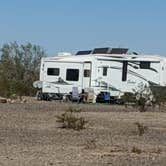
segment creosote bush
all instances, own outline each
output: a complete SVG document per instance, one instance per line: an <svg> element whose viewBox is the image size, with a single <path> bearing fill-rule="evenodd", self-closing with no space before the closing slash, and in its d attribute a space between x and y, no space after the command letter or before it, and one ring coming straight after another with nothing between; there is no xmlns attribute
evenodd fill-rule
<svg viewBox="0 0 166 166"><path fill-rule="evenodd" d="M135 122L137 123L133 123L137 126L137 131L139 136L141 136L146 133L144 132L147 132L148 128L149 127L145 126L142 124L138 122Z"/></svg>
<svg viewBox="0 0 166 166"><path fill-rule="evenodd" d="M81 111L81 109L78 109L70 107L70 108L65 111L65 113L63 113L60 115L56 116L57 120L57 122L61 123L63 125L60 127L65 128L77 130L80 130L85 128L85 125L87 122L84 117L80 117L79 114Z"/></svg>

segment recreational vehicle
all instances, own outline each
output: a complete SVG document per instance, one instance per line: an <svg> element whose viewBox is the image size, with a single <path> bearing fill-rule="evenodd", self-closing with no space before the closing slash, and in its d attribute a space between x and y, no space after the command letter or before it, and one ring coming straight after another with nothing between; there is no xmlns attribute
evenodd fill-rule
<svg viewBox="0 0 166 166"><path fill-rule="evenodd" d="M144 55L133 53L128 54L128 49L122 48L97 48L93 50L83 51L79 51L74 55L67 53L57 54L59 56L42 58L41 62L40 75L40 80L34 83L34 87L41 88L40 96L43 95L49 96L54 95L62 97L71 93L73 87L77 87L80 94L84 90L92 90L96 96L97 95L102 92L109 92L111 96L119 98L125 92L133 92L133 89L137 87L140 83L148 85L153 85L166 86L166 58L158 55Z"/></svg>

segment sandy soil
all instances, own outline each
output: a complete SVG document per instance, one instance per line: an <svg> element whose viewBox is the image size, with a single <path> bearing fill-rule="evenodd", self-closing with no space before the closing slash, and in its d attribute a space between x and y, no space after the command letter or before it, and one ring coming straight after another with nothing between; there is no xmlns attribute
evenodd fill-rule
<svg viewBox="0 0 166 166"><path fill-rule="evenodd" d="M138 166L142 165L153 166L166 166L166 112L148 111L150 112L141 113L136 111L131 108L127 109L122 106L96 105L80 105L56 102L27 102L29 103L0 104L0 166L47 166L51 165L62 166L104 166L108 165L129 166ZM81 116L85 117L88 121L85 130L77 131L59 128L60 124L56 122L56 115L60 114L71 105L78 108L82 108ZM143 136L139 136L137 130L137 126L133 123L138 122L148 127L148 129Z"/></svg>

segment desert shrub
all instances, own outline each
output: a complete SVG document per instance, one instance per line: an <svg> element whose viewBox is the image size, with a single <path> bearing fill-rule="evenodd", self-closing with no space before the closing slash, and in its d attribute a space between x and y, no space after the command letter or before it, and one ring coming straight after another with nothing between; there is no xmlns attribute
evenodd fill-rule
<svg viewBox="0 0 166 166"><path fill-rule="evenodd" d="M148 106L152 105L154 100L154 97L150 88L150 87L142 83L140 83L134 90L133 88L133 92L129 92L123 93L125 94L121 97L123 101L126 105L127 107L127 104L131 104L135 107L136 107L141 111L139 112L144 112L146 111Z"/></svg>
<svg viewBox="0 0 166 166"><path fill-rule="evenodd" d="M136 98L135 100L135 95L133 93L129 92L125 92L123 96L121 97L124 102L135 102Z"/></svg>
<svg viewBox="0 0 166 166"><path fill-rule="evenodd" d="M150 87L142 83L140 83L137 88L133 89L136 100L136 106L139 108L140 112L145 112L147 109L147 107L152 105L154 98L154 97L150 88Z"/></svg>
<svg viewBox="0 0 166 166"><path fill-rule="evenodd" d="M85 149L95 149L97 147L96 142L96 140L94 139L90 139L88 140L87 140L85 145Z"/></svg>
<svg viewBox="0 0 166 166"><path fill-rule="evenodd" d="M163 106L166 102L166 87L164 86L165 87L159 86L150 86L150 90L151 89L154 96L153 105L154 106L158 105L159 106L159 110L162 104Z"/></svg>
<svg viewBox="0 0 166 166"><path fill-rule="evenodd" d="M137 126L137 132L139 136L143 136L141 135L145 134L146 131L147 133L148 127L138 122L135 122L137 123L133 123Z"/></svg>
<svg viewBox="0 0 166 166"><path fill-rule="evenodd" d="M126 92L122 95L124 96L121 96L121 98L126 107L127 107L128 104L135 104L136 102L136 98L134 94L130 92Z"/></svg>
<svg viewBox="0 0 166 166"><path fill-rule="evenodd" d="M143 151L135 146L133 146L131 150L132 153L141 154L142 152Z"/></svg>
<svg viewBox="0 0 166 166"><path fill-rule="evenodd" d="M66 113L62 113L61 115L56 116L57 120L57 122L61 123L63 125L60 127L65 128L77 130L80 130L85 128L85 125L87 122L84 117L80 117L79 114L81 111L81 109L71 108L71 107L64 112Z"/></svg>
<svg viewBox="0 0 166 166"><path fill-rule="evenodd" d="M146 99L144 97L140 96L136 103L136 107L137 105L140 111L141 112L145 112L147 110L146 103Z"/></svg>
<svg viewBox="0 0 166 166"><path fill-rule="evenodd" d="M121 97L123 101L126 105L131 104L135 107L137 107L140 111L141 112L145 112L149 106L154 106L152 107L159 106L159 110L161 106L165 106L166 100L166 87L159 86L155 85L151 85L149 86L145 84L141 83L134 89L133 88L133 92L127 92Z"/></svg>

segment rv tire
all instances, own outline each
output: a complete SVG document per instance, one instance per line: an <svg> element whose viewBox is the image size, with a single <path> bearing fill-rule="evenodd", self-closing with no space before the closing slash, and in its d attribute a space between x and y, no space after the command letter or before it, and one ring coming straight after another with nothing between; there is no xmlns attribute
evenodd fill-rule
<svg viewBox="0 0 166 166"><path fill-rule="evenodd" d="M36 96L37 100L43 100L43 95L41 91L37 91L37 92Z"/></svg>

